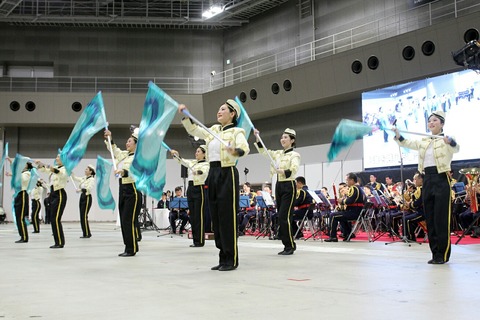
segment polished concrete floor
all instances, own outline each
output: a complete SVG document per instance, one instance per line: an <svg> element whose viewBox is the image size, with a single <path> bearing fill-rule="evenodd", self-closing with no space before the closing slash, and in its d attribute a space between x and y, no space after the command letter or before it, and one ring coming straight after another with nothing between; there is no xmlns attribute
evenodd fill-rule
<svg viewBox="0 0 480 320"><path fill-rule="evenodd" d="M48 249L53 242L49 226L42 225L41 234L30 234L30 243L14 244L19 237L12 223L0 225L1 278L0 283L0 319L246 319L298 319L303 318L338 319L474 319L478 314L480 271L480 245L453 245L451 260L447 265L430 265L426 263L430 256L427 244L409 246L402 243L386 245L382 242L327 243L318 241L297 241L298 250L291 256L278 256L277 252L282 250L282 243L265 238L243 237L239 239L240 268L230 272L211 271L210 267L217 264L218 251L210 240L204 248L190 248L191 241L186 237L166 235L159 237L156 231L144 230L139 253L134 257L121 258L116 255L124 250L120 230L112 223L91 223L93 238L80 240L81 231L78 223L64 223L67 245L62 249Z"/></svg>

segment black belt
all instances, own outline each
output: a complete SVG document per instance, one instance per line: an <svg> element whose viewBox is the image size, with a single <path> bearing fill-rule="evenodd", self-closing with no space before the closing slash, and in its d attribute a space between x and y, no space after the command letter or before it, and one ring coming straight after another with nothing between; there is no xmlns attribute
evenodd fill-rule
<svg viewBox="0 0 480 320"><path fill-rule="evenodd" d="M191 180L188 181L188 186L194 186L194 182Z"/></svg>
<svg viewBox="0 0 480 320"><path fill-rule="evenodd" d="M426 174L438 174L438 172L437 167L435 167L431 166L433 167L428 167L424 168L425 175Z"/></svg>

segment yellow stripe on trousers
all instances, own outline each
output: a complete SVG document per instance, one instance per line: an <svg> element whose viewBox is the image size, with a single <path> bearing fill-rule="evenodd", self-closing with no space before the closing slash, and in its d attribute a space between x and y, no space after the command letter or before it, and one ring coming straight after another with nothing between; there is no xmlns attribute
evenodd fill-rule
<svg viewBox="0 0 480 320"><path fill-rule="evenodd" d="M84 223L86 232L86 236L88 236L90 234L89 229L87 222L87 218L89 203L89 198L87 195L86 198L87 199L84 215Z"/></svg>
<svg viewBox="0 0 480 320"><path fill-rule="evenodd" d="M201 200L200 213L200 241L203 245L204 241L204 186L202 185L200 185Z"/></svg>
<svg viewBox="0 0 480 320"><path fill-rule="evenodd" d="M21 222L22 230L23 240L26 240L26 228L25 230L26 224L24 220L25 210L25 196L26 192L22 191L22 209L20 217L21 219L20 224Z"/></svg>
<svg viewBox="0 0 480 320"><path fill-rule="evenodd" d="M291 245L292 248L294 248L294 241L292 235L292 231L291 227L290 218L291 213L293 204L295 199L295 187L293 183L293 181L291 181L292 192L292 196L290 204L288 210L287 218L288 230L289 238Z"/></svg>
<svg viewBox="0 0 480 320"><path fill-rule="evenodd" d="M138 251L137 248L136 236L137 238L135 225L136 213L136 209L138 202L138 196L136 187L135 183L131 184L133 185L135 196L135 204L133 209L132 222L132 232L131 232L133 239L132 238L133 242L134 250L133 252L135 253Z"/></svg>
<svg viewBox="0 0 480 320"><path fill-rule="evenodd" d="M234 245L234 268L235 266L236 268L238 259L237 258L238 254L237 249L237 215L236 211L237 207L236 202L236 192L235 192L237 184L236 183L234 173L234 167L231 167L232 184L233 196L233 201L232 206L233 210L233 225Z"/></svg>
<svg viewBox="0 0 480 320"><path fill-rule="evenodd" d="M57 237L59 241L58 245L63 245L62 240L60 235L59 226L59 213L61 209L62 201L62 194L61 190L62 189L58 190L59 195L59 199L58 206L55 219L56 223L56 227Z"/></svg>

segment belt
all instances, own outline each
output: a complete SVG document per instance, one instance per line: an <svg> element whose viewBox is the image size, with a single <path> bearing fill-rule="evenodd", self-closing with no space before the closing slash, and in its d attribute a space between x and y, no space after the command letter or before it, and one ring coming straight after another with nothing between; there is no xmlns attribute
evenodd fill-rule
<svg viewBox="0 0 480 320"><path fill-rule="evenodd" d="M347 207L362 207L365 205L362 203L355 203L351 204L348 204Z"/></svg>
<svg viewBox="0 0 480 320"><path fill-rule="evenodd" d="M435 167L431 166L433 167L428 167L424 168L425 175L426 174L438 174L438 172L437 167Z"/></svg>
<svg viewBox="0 0 480 320"><path fill-rule="evenodd" d="M302 209L309 208L311 204L305 204L298 206L297 209Z"/></svg>
<svg viewBox="0 0 480 320"><path fill-rule="evenodd" d="M188 186L193 186L194 184L193 180L189 180L188 182Z"/></svg>

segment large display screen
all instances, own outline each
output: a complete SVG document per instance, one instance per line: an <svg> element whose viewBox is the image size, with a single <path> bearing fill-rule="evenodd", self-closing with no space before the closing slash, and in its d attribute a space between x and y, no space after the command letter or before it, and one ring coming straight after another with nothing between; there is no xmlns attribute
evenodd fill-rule
<svg viewBox="0 0 480 320"><path fill-rule="evenodd" d="M395 122L398 129L417 133L429 134L427 125L428 117L433 110L443 110L446 115L444 130L444 134L453 137L460 146L460 152L455 154L453 160L465 160L480 159L480 75L471 70L458 72L367 92L362 94L362 114L364 123L373 126L392 128ZM399 147L393 139L394 133L388 130L377 130L363 138L364 169L394 166L400 165L400 153L405 165L418 163L418 155L417 151ZM422 136L404 133L403 136L408 139L421 139Z"/></svg>

